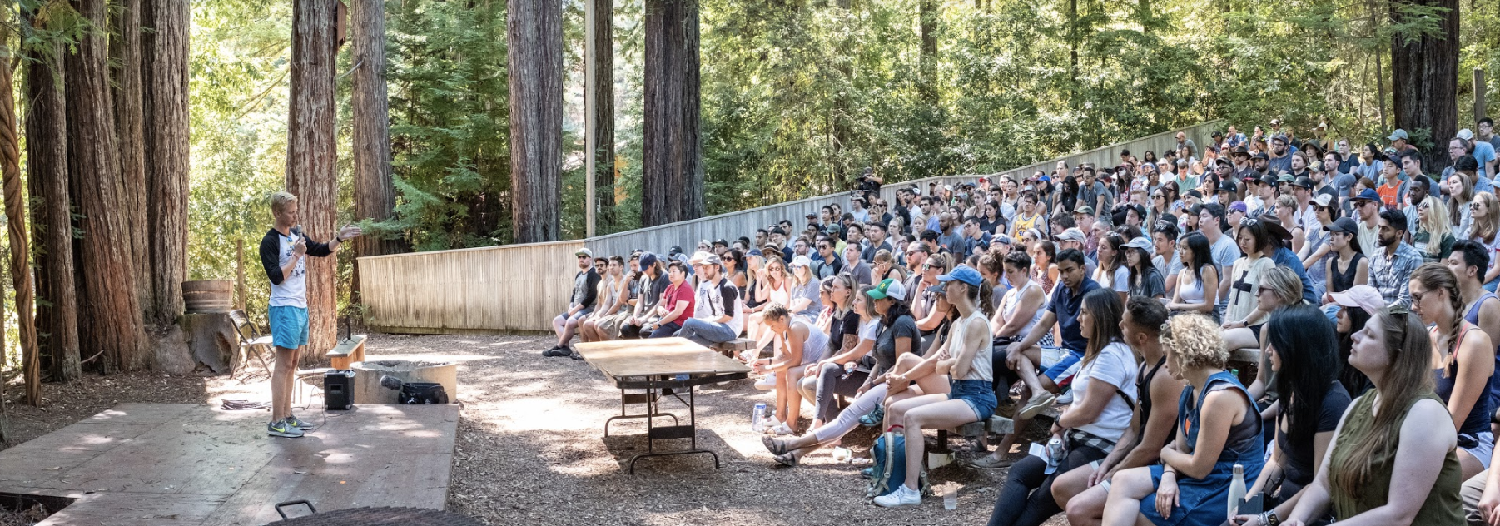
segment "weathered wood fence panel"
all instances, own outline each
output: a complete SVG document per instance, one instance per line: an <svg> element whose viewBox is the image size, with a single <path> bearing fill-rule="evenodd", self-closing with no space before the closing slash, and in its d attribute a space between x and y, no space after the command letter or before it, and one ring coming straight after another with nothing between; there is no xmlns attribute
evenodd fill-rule
<svg viewBox="0 0 1500 526"><path fill-rule="evenodd" d="M373 330L403 333L440 333L534 331L549 330L552 318L566 309L576 268L574 253L585 245L582 240L365 257L359 258L361 290L367 309L366 322Z"/></svg>
<svg viewBox="0 0 1500 526"><path fill-rule="evenodd" d="M624 255L638 248L664 254L674 245L691 254L699 240L733 239L754 234L755 230L788 218L800 228L806 214L817 214L822 206L838 201L848 210L848 191L817 197L582 240L428 252L358 258L361 293L367 309L366 320L373 330L404 333L433 333L550 331L552 318L566 309L576 268L573 253L586 246L596 255ZM1090 162L1101 168L1118 165L1121 150L1129 150L1138 157L1148 150L1161 154L1176 147L1175 134L1183 130L1201 149L1209 143L1211 132L1225 125L1220 120L1182 128L995 174L1023 179L1038 170L1050 172L1060 159L1072 166ZM881 193L886 200L894 201L897 188L915 184L924 191L930 181L941 185L972 181L981 174L928 178L885 185Z"/></svg>

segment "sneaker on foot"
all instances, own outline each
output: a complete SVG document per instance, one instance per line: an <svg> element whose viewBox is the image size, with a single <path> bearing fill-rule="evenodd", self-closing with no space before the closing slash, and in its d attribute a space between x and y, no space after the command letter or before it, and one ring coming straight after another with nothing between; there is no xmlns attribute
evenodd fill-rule
<svg viewBox="0 0 1500 526"><path fill-rule="evenodd" d="M1058 396L1054 402L1058 405L1070 405L1073 401L1073 390L1068 390L1068 391Z"/></svg>
<svg viewBox="0 0 1500 526"><path fill-rule="evenodd" d="M301 431L308 431L314 429L316 426L310 423L301 420L294 415L290 415L283 421Z"/></svg>
<svg viewBox="0 0 1500 526"><path fill-rule="evenodd" d="M305 435L300 429L287 423L285 419L267 424L268 436L287 438L300 438Z"/></svg>
<svg viewBox="0 0 1500 526"><path fill-rule="evenodd" d="M878 496L874 498L874 503L880 506L889 508L893 507L916 506L921 504L921 497L920 493L902 484L894 491L886 495Z"/></svg>
<svg viewBox="0 0 1500 526"><path fill-rule="evenodd" d="M1016 419L1019 420L1031 419L1051 407L1056 402L1056 396L1050 393L1044 392L1033 396L1031 400L1017 412Z"/></svg>
<svg viewBox="0 0 1500 526"><path fill-rule="evenodd" d="M584 360L584 357L575 350L569 350L567 355L573 360L577 361Z"/></svg>
<svg viewBox="0 0 1500 526"><path fill-rule="evenodd" d="M548 357L553 357L568 356L571 352L562 346L554 346L554 347L542 352L543 356Z"/></svg>
<svg viewBox="0 0 1500 526"><path fill-rule="evenodd" d="M1003 458L998 458L993 455L988 455L971 461L969 464L974 467L982 469L1000 469L1012 465L1016 462L1016 458L1007 456Z"/></svg>
<svg viewBox="0 0 1500 526"><path fill-rule="evenodd" d="M883 406L877 406L875 410L868 414L859 418L860 424L866 427L874 427L878 426L883 422L884 416Z"/></svg>
<svg viewBox="0 0 1500 526"><path fill-rule="evenodd" d="M771 390L775 388L776 384L776 379L774 375L768 374L755 382L754 387L759 390Z"/></svg>
<svg viewBox="0 0 1500 526"><path fill-rule="evenodd" d="M785 423L781 423L769 429L768 434L780 436L792 435L796 433Z"/></svg>

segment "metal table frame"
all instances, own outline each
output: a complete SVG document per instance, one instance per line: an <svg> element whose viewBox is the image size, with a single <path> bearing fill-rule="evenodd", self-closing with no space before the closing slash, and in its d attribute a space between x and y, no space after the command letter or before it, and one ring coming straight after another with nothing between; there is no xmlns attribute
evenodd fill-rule
<svg viewBox="0 0 1500 526"><path fill-rule="evenodd" d="M622 395L621 414L608 419L605 424L605 437L609 437L609 425L616 420L643 419L647 421L647 453L633 455L629 462L628 472L633 475L635 463L643 458L695 454L708 454L713 457L716 470L721 467L719 456L713 451L698 448L696 441L696 417L695 388L700 385L713 384L748 378L748 372L737 373L660 375L643 377L633 376L612 378ZM682 425L676 415L661 411L660 400L663 395L670 395L688 407L689 424ZM688 449L660 452L654 448L654 440L691 439L691 445ZM669 417L673 419L673 426L654 426L654 418ZM628 412L628 405L646 405L646 413L632 414ZM645 389L647 393L629 393L625 391ZM687 400L683 399L679 390L687 390Z"/></svg>

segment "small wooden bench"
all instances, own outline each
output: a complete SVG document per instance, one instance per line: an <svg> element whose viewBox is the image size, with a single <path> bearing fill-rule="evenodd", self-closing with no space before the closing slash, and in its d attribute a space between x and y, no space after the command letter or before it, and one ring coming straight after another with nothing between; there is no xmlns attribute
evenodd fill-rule
<svg viewBox="0 0 1500 526"><path fill-rule="evenodd" d="M729 357L734 358L744 351L751 349L756 344L755 340L741 338L712 345L711 347Z"/></svg>
<svg viewBox="0 0 1500 526"><path fill-rule="evenodd" d="M367 339L367 335L353 335L349 339L341 341L325 355L330 359L332 370L351 370L352 363L365 361L365 343Z"/></svg>

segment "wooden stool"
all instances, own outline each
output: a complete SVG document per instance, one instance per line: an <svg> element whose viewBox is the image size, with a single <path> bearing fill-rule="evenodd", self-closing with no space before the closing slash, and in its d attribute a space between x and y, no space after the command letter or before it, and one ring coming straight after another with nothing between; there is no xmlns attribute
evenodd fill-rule
<svg viewBox="0 0 1500 526"><path fill-rule="evenodd" d="M350 370L352 363L365 361L364 346L367 335L353 335L349 339L342 341L326 354L330 361L332 370Z"/></svg>

